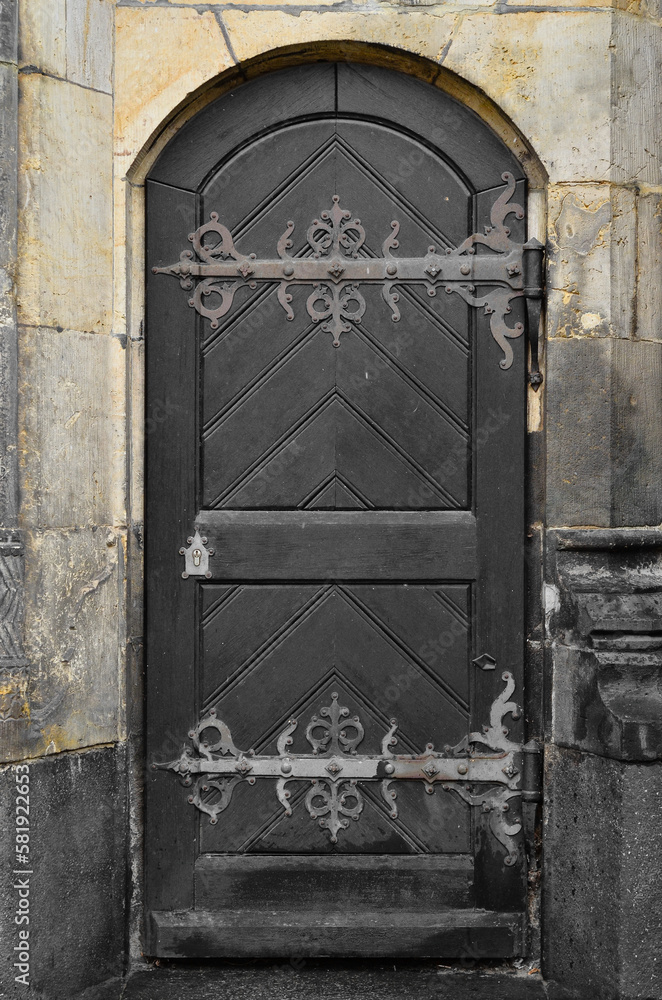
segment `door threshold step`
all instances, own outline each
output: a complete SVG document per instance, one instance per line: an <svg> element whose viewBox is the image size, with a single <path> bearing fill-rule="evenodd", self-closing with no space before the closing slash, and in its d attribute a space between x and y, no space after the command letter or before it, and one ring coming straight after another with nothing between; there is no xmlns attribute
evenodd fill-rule
<svg viewBox="0 0 662 1000"><path fill-rule="evenodd" d="M389 909L332 911L243 909L231 910L156 911L151 913L149 954L160 957L269 957L296 956L388 957L507 958L524 955L524 914L469 909L428 912Z"/></svg>

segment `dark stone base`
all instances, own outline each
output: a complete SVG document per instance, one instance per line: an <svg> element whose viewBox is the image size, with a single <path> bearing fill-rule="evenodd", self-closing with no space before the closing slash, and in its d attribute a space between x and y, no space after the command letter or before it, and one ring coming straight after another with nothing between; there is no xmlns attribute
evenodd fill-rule
<svg viewBox="0 0 662 1000"><path fill-rule="evenodd" d="M660 1000L662 996L662 769L662 763L641 764L625 763L571 750L549 748L547 754L547 800L549 804L543 835L544 853L543 934L546 976L580 989L590 1000Z"/></svg>
<svg viewBox="0 0 662 1000"><path fill-rule="evenodd" d="M100 992L96 995L87 994L75 1000L213 1000L353 1000L574 1000L575 995L551 983L543 983L539 976L492 971L488 973L478 970L456 971L439 968L436 963L402 962L350 962L312 961L295 967L286 960L282 962L182 964L149 968L134 972L124 987L124 992Z"/></svg>
<svg viewBox="0 0 662 1000"><path fill-rule="evenodd" d="M0 890L0 924L3 930L0 949L0 994L7 1000L70 1000L86 989L123 974L126 883L125 747L119 746L77 753L63 753L30 763L30 833L30 866L15 863L15 838L16 772L10 765L0 773L0 835L2 851ZM30 931L30 986L15 982L14 946L18 944L18 928L14 922L18 899L17 880L29 878L29 923L20 926ZM34 872L29 876L12 874L19 869Z"/></svg>

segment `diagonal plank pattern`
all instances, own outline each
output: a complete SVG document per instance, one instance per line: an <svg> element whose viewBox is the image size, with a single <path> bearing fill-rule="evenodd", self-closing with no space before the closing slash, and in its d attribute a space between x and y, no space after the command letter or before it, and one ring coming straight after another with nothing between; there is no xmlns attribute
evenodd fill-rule
<svg viewBox="0 0 662 1000"><path fill-rule="evenodd" d="M420 753L431 733L440 744L457 742L468 726L468 694L465 668L470 628L457 629L457 618L467 609L468 593L465 585L400 586L339 584L218 587L210 584L203 587L203 646L202 703L205 711L213 707L229 724L238 745L254 747L257 753L272 753L276 738L290 717L308 720L331 690L338 690L352 712L359 713L366 728L366 742L377 746L393 715L402 720L400 739L403 752ZM378 798L372 803L371 821L354 831L341 849L355 851L381 839L380 851L408 852L447 850L460 834L462 810L451 809L450 819L441 817L441 807L403 789L408 804L396 823ZM259 789L253 789L235 816L225 813L221 830L203 832L217 844L215 850L274 851L281 842L281 850L328 850L328 845L307 826L286 821ZM298 752L304 729L302 724L292 751ZM448 595L448 607L439 601L438 594ZM439 656L439 640L445 645L443 656Z"/></svg>
<svg viewBox="0 0 662 1000"><path fill-rule="evenodd" d="M401 322L395 327L384 315L378 288L366 288L365 297L371 309L371 321L357 325L343 352L328 352L328 339L300 307L288 323L272 286L258 288L239 303L239 309L205 339L203 349L203 503L206 507L304 509L312 505L318 509L462 509L469 503L469 331L466 306L456 295L439 305L413 289L400 297ZM297 142L287 156L274 162L274 176L262 177L251 199L241 194L235 207L228 202L223 170L241 170L242 153L216 176L206 191L202 215L220 207L230 223L236 247L264 252L288 218L313 218L334 191L360 208L365 232L380 232L396 210L401 221L400 242L403 252L431 243L443 249L454 247L470 232L468 191L437 155L419 151L414 165L429 172L441 207L433 216L412 187L395 183L374 164L374 144L392 142L392 135L375 124L366 138L365 127L354 122L316 123L296 127ZM293 257L311 257L315 249L295 227L291 236ZM269 137L262 141L262 156L283 139ZM308 290L292 288L295 307ZM368 242L360 248L360 256L375 256Z"/></svg>

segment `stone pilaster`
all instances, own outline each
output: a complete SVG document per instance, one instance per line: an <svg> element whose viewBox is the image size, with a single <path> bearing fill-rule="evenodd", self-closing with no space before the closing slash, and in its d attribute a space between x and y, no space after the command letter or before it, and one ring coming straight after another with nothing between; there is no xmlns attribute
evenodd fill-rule
<svg viewBox="0 0 662 1000"><path fill-rule="evenodd" d="M24 580L24 549L18 526L17 415L17 349L16 280L17 240L17 160L18 70L17 64L18 0L3 0L0 4L0 722L4 731L2 745L11 756L18 729L25 725L29 714L27 696L28 678L27 661L23 650Z"/></svg>

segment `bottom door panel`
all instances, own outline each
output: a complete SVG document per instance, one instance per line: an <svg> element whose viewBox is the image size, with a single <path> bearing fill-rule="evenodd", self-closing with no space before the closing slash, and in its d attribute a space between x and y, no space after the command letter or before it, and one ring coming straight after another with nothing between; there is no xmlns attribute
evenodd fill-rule
<svg viewBox="0 0 662 1000"><path fill-rule="evenodd" d="M358 584L337 582L202 587L203 669L200 714L211 711L229 728L235 746L247 755L276 755L278 738L293 718L298 724L290 737L291 754L311 754L335 700L347 722L352 753L379 755L385 736L397 720L394 754L421 754L428 743L455 745L468 732L469 584ZM204 793L205 804L212 809L222 794L231 795L231 803L220 815L200 814L200 848L202 852L263 854L432 854L470 851L470 809L462 800L439 789L436 794L426 794L420 782L398 782L396 817L392 802L384 798L380 782L358 781L354 797L346 802L337 832L329 828L328 802L331 784L319 784L317 801L310 802L311 782L290 782L288 793L291 815L284 811L273 780L259 780L252 786L245 779L230 790L226 783ZM354 795L347 782L337 781L339 794Z"/></svg>

